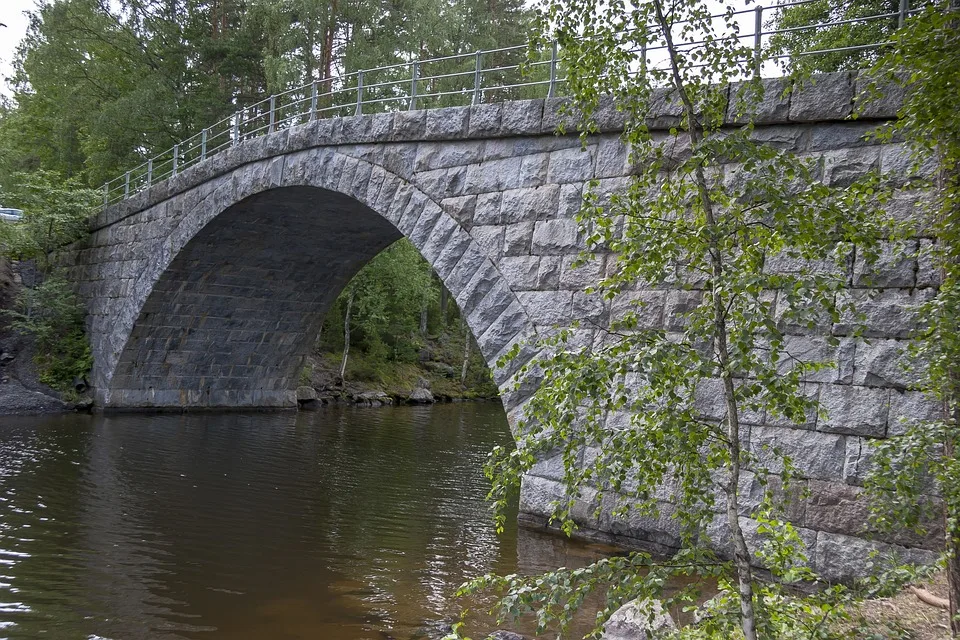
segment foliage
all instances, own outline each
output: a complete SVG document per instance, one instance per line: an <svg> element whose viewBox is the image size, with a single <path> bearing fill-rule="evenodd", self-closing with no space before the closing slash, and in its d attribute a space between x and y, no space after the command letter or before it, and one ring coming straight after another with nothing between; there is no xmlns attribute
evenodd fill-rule
<svg viewBox="0 0 960 640"><path fill-rule="evenodd" d="M858 316L837 294L846 284L845 264L854 247L869 265L876 259L878 242L892 232L879 209L886 196L876 175L837 189L819 182L819 163L755 141L749 115L764 91L757 78L738 84L730 108L748 123L736 129L723 127L730 81L753 77L753 53L738 41L732 9L716 24L706 3L687 0L665 4L657 0L626 5L589 0L549 0L541 14L543 29L559 40L569 67L570 112L582 114L584 137L596 128L592 118L604 94L629 115L623 136L637 173L624 193L602 193L594 182L578 220L592 252L611 251L617 268L588 291L609 300L637 290L685 290L688 309L678 311L669 330L648 323L643 301L609 327L573 326L539 340L539 356L522 368L519 378L537 375L543 380L525 406L516 450L496 449L487 468L494 484L491 494L502 525L504 509L526 472L545 456L562 459L565 495L554 503L553 520L571 534L583 510L607 518L644 516L674 523L681 546L680 563L656 567L637 554L610 571L605 563L551 579L483 578L467 588L499 587L505 613L535 611L543 625L562 629L582 601L583 590L603 588L617 605L635 597L658 597L663 582L648 576L701 572L719 580L722 608L730 615L680 631L683 637L830 637L826 618L840 614L845 593L839 586L809 599L788 597L782 585L811 579L800 537L784 514L794 470L789 455L747 447L741 422L762 411L799 424L821 407L802 391L809 375L832 364L805 360L792 349L788 333L802 328L835 345L830 326L841 318ZM673 100L683 113L667 135L650 133L645 118L652 102ZM729 534L732 561L721 560L708 550L701 532L718 527ZM645 68L638 53L657 44L667 47L667 67ZM744 513L752 518L761 548L748 550L741 520ZM764 497L759 506L749 506L739 492L751 481L759 484ZM751 564L766 566L779 582L761 583ZM692 605L699 580L677 597Z"/></svg>
<svg viewBox="0 0 960 640"><path fill-rule="evenodd" d="M780 8L770 26L776 29L790 31L774 35L770 40L771 53L788 56L782 61L787 67L809 73L864 69L877 62L887 48L874 46L889 42L899 27L901 0L848 0L841 2L826 0L814 0L806 3ZM906 4L910 11L920 10L938 4L927 0L912 0ZM803 27L839 22L833 26L808 29ZM797 55L821 52L813 55Z"/></svg>
<svg viewBox="0 0 960 640"><path fill-rule="evenodd" d="M96 191L81 188L75 180L66 180L55 172L39 170L34 172L13 174L11 185L0 193L0 202L25 210L20 222L0 224L0 251L8 257L19 260L33 261L41 272L42 282L34 288L25 288L20 292L14 309L2 312L13 319L12 327L34 338L40 381L58 390L73 393L73 380L85 377L92 365L92 357L84 327L85 311L63 274L53 271L50 259L56 249L86 236L88 218L99 197Z"/></svg>
<svg viewBox="0 0 960 640"><path fill-rule="evenodd" d="M425 372L419 367L423 352L429 352L430 361L445 363L460 370L464 339L473 339L456 328L463 321L454 304L448 304L446 309L441 308L442 285L428 264L409 241L403 239L386 249L367 264L351 281L340 295L325 319L318 350L332 353L343 349L343 325L347 299L352 293L354 300L351 311L351 355L347 369L347 378L380 384L388 388L407 392ZM486 366L475 348L469 363L469 388L485 396L496 395L496 390ZM425 310L428 317L428 332L425 336L419 333L421 315Z"/></svg>
<svg viewBox="0 0 960 640"><path fill-rule="evenodd" d="M40 381L60 391L72 392L74 381L85 377L92 366L92 354L84 332L85 310L62 275L55 274L48 277L34 289L26 288L19 294L15 310L3 312L13 319L12 328L35 338L36 353L35 361L38 366Z"/></svg>
<svg viewBox="0 0 960 640"><path fill-rule="evenodd" d="M358 273L340 295L341 300L355 294L352 326L357 333L357 341L369 352L380 352L390 359L402 361L415 360L419 347L417 331L421 309L439 298L439 288L429 267L409 241L401 240L379 254Z"/></svg>
<svg viewBox="0 0 960 640"><path fill-rule="evenodd" d="M929 227L911 230L933 235L936 241L929 257L939 267L941 279L938 295L919 309L927 325L913 346L911 362L921 363L916 372L921 380L917 386L939 401L944 409L939 420L905 425L905 435L884 441L875 452L870 484L874 494L874 519L880 526L920 529L942 509L946 528L952 614L956 615L960 592L960 464L956 454L960 438L960 122L955 113L960 74L960 29L957 16L946 3L929 8L896 34L892 47L878 62L873 71L877 84L901 85L906 95L897 120L879 134L887 138L904 137L912 146L917 164L935 157L938 171L936 184L919 186L932 190L935 197L922 215L933 223ZM923 496L936 492L942 499L942 505ZM953 634L960 634L960 622L953 620Z"/></svg>
<svg viewBox="0 0 960 640"><path fill-rule="evenodd" d="M9 186L0 192L0 199L5 205L22 209L25 215L19 223L0 225L0 242L3 252L13 258L21 260L35 260L44 272L49 270L49 253L60 247L82 238L87 233L87 221L99 198L98 193L92 190L81 188L76 180L66 180L55 172L39 170L31 173L14 173Z"/></svg>
<svg viewBox="0 0 960 640"><path fill-rule="evenodd" d="M528 14L520 0L496 2L419 0L342 2L335 0L128 0L108 3L97 0L41 0L33 11L27 36L19 45L12 82L13 104L0 109L0 185L8 185L12 173L42 169L77 178L85 185L98 185L234 112L263 100L267 95L314 80L328 80L357 69L404 62L418 56L443 55L524 42ZM389 97L391 91L409 88L409 67L381 80L403 80L402 84L368 94L371 99ZM430 74L458 71L452 61L430 70ZM424 86L421 94L443 89Z"/></svg>

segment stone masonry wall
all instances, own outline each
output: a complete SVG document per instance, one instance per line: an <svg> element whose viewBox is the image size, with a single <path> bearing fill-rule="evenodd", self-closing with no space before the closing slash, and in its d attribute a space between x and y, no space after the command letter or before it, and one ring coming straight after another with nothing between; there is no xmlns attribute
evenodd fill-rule
<svg viewBox="0 0 960 640"><path fill-rule="evenodd" d="M607 101L598 114L599 131L583 148L577 135L556 135L562 100L549 99L321 120L244 143L101 213L92 224L92 239L64 258L89 305L98 402L105 407L291 406L300 359L311 346L320 319L346 282L371 257L401 235L411 239L455 296L502 390L507 414L515 423L524 395L509 390L520 361L499 370L494 363L515 343L575 318L603 325L626 304L590 297L582 290L616 265L608 255L575 270L572 265L584 245L575 220L587 181L597 179L605 194L626 188L633 170L619 136L624 117ZM927 418L936 408L913 390L899 366L900 350L917 323L910 306L934 296L937 274L930 263L889 246L878 274L866 274L856 255L850 255L847 295L861 299L868 316L868 344L852 338L849 318L825 328L842 339L837 349L798 329L790 338L792 353L830 356L838 366L810 376L808 387L830 414L797 427L760 414L749 419L750 445L761 456L764 444L775 444L794 459L810 495L791 514L810 547L814 566L832 579L853 575L871 543L861 538L866 509L859 496L865 470L867 442L902 430L902 421ZM860 82L856 74L839 72L781 98L784 80L769 81L768 97L757 111L757 138L822 161L822 180L840 186L874 168L905 181L911 177L910 157L902 143L878 144L863 136L896 113L896 97L873 106L860 120L849 120ZM579 518L582 534L668 551L678 539L666 500L661 521L595 519L590 506L616 498L596 492L585 496ZM544 522L551 501L562 491L558 466L546 460L525 479L520 505L529 522ZM644 299L647 326L672 329L678 313L701 295L696 291L637 289L625 297ZM649 126L662 137L679 116L677 106L664 98L649 113ZM903 191L889 204L892 215L911 220L922 193ZM902 544L909 557L923 559L936 540L898 537L881 544ZM921 232L908 249L930 246ZM747 481L745 495L756 496L758 488ZM711 538L724 539L719 520ZM736 167L724 168L735 181Z"/></svg>

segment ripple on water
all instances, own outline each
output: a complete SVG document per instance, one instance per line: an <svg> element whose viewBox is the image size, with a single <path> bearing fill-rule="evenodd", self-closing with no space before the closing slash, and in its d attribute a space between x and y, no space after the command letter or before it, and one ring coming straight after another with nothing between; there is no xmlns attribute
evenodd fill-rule
<svg viewBox="0 0 960 640"><path fill-rule="evenodd" d="M313 413L65 416L4 420L0 445L0 627L7 638L48 637L102 639L245 638L351 640L413 637L417 630L451 618L460 610L451 593L464 581L480 573L556 566L555 542L519 544L515 527L497 537L484 498L488 488L481 469L491 447L511 441L500 404L483 403L376 409L332 409Z"/></svg>

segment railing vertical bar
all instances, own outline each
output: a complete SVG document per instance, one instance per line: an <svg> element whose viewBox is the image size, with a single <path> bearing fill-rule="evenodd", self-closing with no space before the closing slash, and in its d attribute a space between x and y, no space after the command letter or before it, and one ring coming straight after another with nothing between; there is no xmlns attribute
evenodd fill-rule
<svg viewBox="0 0 960 640"><path fill-rule="evenodd" d="M271 94L269 101L269 125L268 132L271 133L275 132L276 118L276 96Z"/></svg>
<svg viewBox="0 0 960 640"><path fill-rule="evenodd" d="M109 183L104 183L103 188L103 203L105 207L108 205L109 199L109 193L110 189L109 187Z"/></svg>
<svg viewBox="0 0 960 640"><path fill-rule="evenodd" d="M417 106L417 93L419 81L420 66L418 61L414 61L412 64L412 77L410 98L408 110L416 110Z"/></svg>
<svg viewBox="0 0 960 640"><path fill-rule="evenodd" d="M202 132L201 137L201 148L200 161L202 162L206 160L207 152L207 147L208 129L204 128Z"/></svg>
<svg viewBox="0 0 960 640"><path fill-rule="evenodd" d="M130 173L129 171L125 173L124 196L125 199L129 197L130 191Z"/></svg>
<svg viewBox="0 0 960 640"><path fill-rule="evenodd" d="M905 22L909 9L909 0L900 0L899 7L898 24L898 28L902 28L904 26Z"/></svg>
<svg viewBox="0 0 960 640"><path fill-rule="evenodd" d="M364 77L364 73L362 70L357 73L357 99L355 115L362 115L364 85L363 84Z"/></svg>
<svg viewBox="0 0 960 640"><path fill-rule="evenodd" d="M551 47L550 74L550 78L547 98L553 98L556 94L557 65L558 51L558 44L557 40L553 40Z"/></svg>
<svg viewBox="0 0 960 640"><path fill-rule="evenodd" d="M475 67L474 88L472 104L476 105L481 103L482 99L481 84L482 86L482 50L478 50L476 53L475 62Z"/></svg>
<svg viewBox="0 0 960 640"><path fill-rule="evenodd" d="M761 74L762 56L762 17L763 7L758 5L755 9L755 22L754 45L754 77L759 78Z"/></svg>
<svg viewBox="0 0 960 640"><path fill-rule="evenodd" d="M242 109L235 114L232 130L232 143L235 147L240 141L240 125L242 117L243 111Z"/></svg>
<svg viewBox="0 0 960 640"><path fill-rule="evenodd" d="M153 159L149 159L147 165L147 187L150 187L152 185L153 173Z"/></svg>
<svg viewBox="0 0 960 640"><path fill-rule="evenodd" d="M318 83L315 79L312 83L311 93L310 110L310 115L309 120L312 122L317 119L318 95Z"/></svg>
<svg viewBox="0 0 960 640"><path fill-rule="evenodd" d="M180 145L176 144L173 149L172 170L172 176L176 176L178 172L179 160L179 153Z"/></svg>

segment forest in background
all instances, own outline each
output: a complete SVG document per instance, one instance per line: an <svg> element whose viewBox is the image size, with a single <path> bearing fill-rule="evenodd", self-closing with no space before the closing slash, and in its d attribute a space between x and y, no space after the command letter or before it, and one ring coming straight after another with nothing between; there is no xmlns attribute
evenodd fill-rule
<svg viewBox="0 0 960 640"><path fill-rule="evenodd" d="M96 201L95 187L218 120L276 93L314 81L331 88L352 71L526 42L531 15L519 0L41 0L30 16L29 30L17 49L13 77L6 79L13 97L0 103L0 205L25 209L27 222L18 229L0 228L0 241L11 258L35 258L50 246L71 241L83 234L84 207L46 206L63 200L64 191L78 194L75 200L91 203ZM347 328L353 326L346 343L350 352L344 376L397 394L420 378L433 379L444 395L491 395L497 392L457 309L438 279L409 243L402 240L369 264L333 306L317 344L317 354L301 378L325 385L321 369L331 368L339 385ZM56 216L58 233L49 233L44 225L50 215Z"/></svg>

